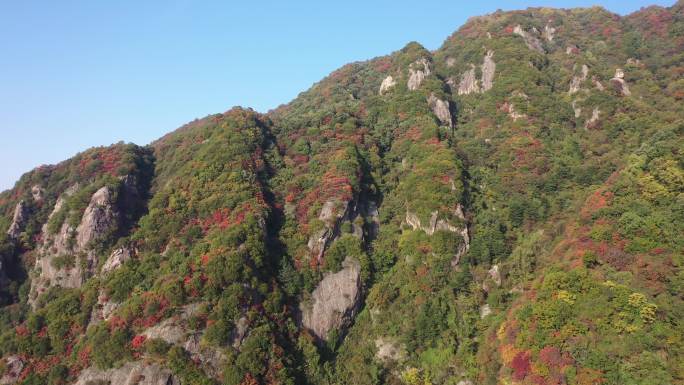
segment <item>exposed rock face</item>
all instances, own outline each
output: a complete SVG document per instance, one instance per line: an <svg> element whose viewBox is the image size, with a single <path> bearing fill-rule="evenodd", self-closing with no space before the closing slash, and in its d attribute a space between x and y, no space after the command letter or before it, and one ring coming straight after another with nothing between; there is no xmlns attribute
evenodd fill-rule
<svg viewBox="0 0 684 385"><path fill-rule="evenodd" d="M302 313L302 325L323 341L328 337L328 333L333 330L341 331L349 326L358 309L361 298L361 268L359 262L348 256L342 264L343 268L336 273L327 274L312 293L310 306L300 304L300 309Z"/></svg>
<svg viewBox="0 0 684 385"><path fill-rule="evenodd" d="M310 236L307 245L312 256L321 262L325 251L330 244L340 235L340 227L343 222L350 222L352 229L352 234L362 240L364 235L363 227L356 223L355 219L360 215L367 217L367 209L363 205L356 207L355 202L351 202L327 201L324 205L318 218L324 223L324 228L317 231Z"/></svg>
<svg viewBox="0 0 684 385"><path fill-rule="evenodd" d="M456 251L451 262L452 267L454 267L459 263L460 259L469 249L469 235L467 226L460 228L453 225L443 219L438 219L439 213L436 211L432 212L428 225L423 225L417 215L407 210L405 222L415 230L419 229L431 236L437 231L443 230L459 234L463 238L463 242ZM455 216L464 221L465 219L462 206L459 204L453 213Z"/></svg>
<svg viewBox="0 0 684 385"><path fill-rule="evenodd" d="M483 319L492 313L491 307L487 304L484 304L480 309L480 315L481 319Z"/></svg>
<svg viewBox="0 0 684 385"><path fill-rule="evenodd" d="M161 339L170 344L179 344L184 340L185 332L183 328L181 327L180 322L172 317L173 318L168 318L156 325L145 330L142 334L149 339Z"/></svg>
<svg viewBox="0 0 684 385"><path fill-rule="evenodd" d="M438 98L432 93L428 99L428 103L433 112L437 117L442 124L447 126L453 129L453 124L448 102Z"/></svg>
<svg viewBox="0 0 684 385"><path fill-rule="evenodd" d="M194 315L199 308L199 304L191 304L185 306L181 312L175 316L164 320L158 324L145 330L142 334L149 339L160 339L170 344L183 347L190 355L193 361L200 363L202 367L208 375L214 378L220 378L220 369L226 356L219 349L209 346L205 346L202 342L202 332L188 333L189 327L187 323L188 318ZM243 321L238 320L236 324L236 329L242 328L240 340L246 335L247 325L246 317ZM237 348L240 345L235 343L236 338L233 338L233 346ZM234 336L239 332L233 331Z"/></svg>
<svg viewBox="0 0 684 385"><path fill-rule="evenodd" d="M33 200L37 202L41 202L43 200L44 194L44 189L42 188L38 185L34 185L31 189L31 192Z"/></svg>
<svg viewBox="0 0 684 385"><path fill-rule="evenodd" d="M78 250L85 250L88 245L93 241L105 235L117 226L118 217L118 213L115 209L112 199L112 193L108 187L104 186L95 192L91 198L90 202L83 215L81 222L77 228L76 245Z"/></svg>
<svg viewBox="0 0 684 385"><path fill-rule="evenodd" d="M579 118L581 115L582 110L580 106L579 108L577 105L577 101L572 101L572 106L574 113L575 118Z"/></svg>
<svg viewBox="0 0 684 385"><path fill-rule="evenodd" d="M115 311L119 308L120 304L111 300L104 292L100 292L98 296L98 300L91 313L90 322L95 323L108 320Z"/></svg>
<svg viewBox="0 0 684 385"><path fill-rule="evenodd" d="M411 226L414 230L421 229L429 235L433 235L435 231L444 230L454 232L460 232L461 230L443 219L438 219L438 211L432 211L429 223L427 226L422 225L420 220L417 215L407 211L405 220L407 224ZM465 220L462 206L459 204L453 213L457 217L462 220Z"/></svg>
<svg viewBox="0 0 684 385"><path fill-rule="evenodd" d="M581 70L581 74L573 76L572 81L571 79L569 90L569 94L573 94L579 91L583 82L587 79L589 69L584 63Z"/></svg>
<svg viewBox="0 0 684 385"><path fill-rule="evenodd" d="M596 88L597 89L600 91L604 91L604 89L605 89L603 85L596 77L592 76L592 82Z"/></svg>
<svg viewBox="0 0 684 385"><path fill-rule="evenodd" d="M0 379L0 384L4 385L17 383L20 377L25 364L21 357L17 356L10 356L5 359L5 365L6 367L4 375Z"/></svg>
<svg viewBox="0 0 684 385"><path fill-rule="evenodd" d="M7 232L8 236L13 239L18 239L21 233L23 232L29 217L29 210L23 199L16 204L15 208L12 222Z"/></svg>
<svg viewBox="0 0 684 385"><path fill-rule="evenodd" d="M201 341L201 333L196 333L191 335L190 335L183 345L183 347L190 355L194 362L199 362L206 374L215 379L221 379L221 369L224 364L225 354L219 350L219 349L203 345Z"/></svg>
<svg viewBox="0 0 684 385"><path fill-rule="evenodd" d="M249 321L246 316L243 315L236 321L235 326L231 334L231 345L237 349L241 346L242 342L247 335L249 328Z"/></svg>
<svg viewBox="0 0 684 385"><path fill-rule="evenodd" d="M101 272L106 273L115 270L126 262L131 259L132 255L131 250L127 247L123 247L116 249L112 252L103 266Z"/></svg>
<svg viewBox="0 0 684 385"><path fill-rule="evenodd" d="M307 245L313 256L319 261L321 260L327 246L333 239L336 235L339 225L343 218L348 217L349 202L340 202L336 200L331 200L324 203L323 207L319 215L319 219L324 223L325 227L309 237Z"/></svg>
<svg viewBox="0 0 684 385"><path fill-rule="evenodd" d="M622 96L631 96L631 91L630 91L626 82L624 79L624 72L621 68L616 69L614 77L610 81Z"/></svg>
<svg viewBox="0 0 684 385"><path fill-rule="evenodd" d="M556 28L550 26L551 25L545 25L544 30L542 33L542 37L548 41L548 42L552 42L554 38L554 35L556 31Z"/></svg>
<svg viewBox="0 0 684 385"><path fill-rule="evenodd" d="M475 73L476 67L471 64L471 69L463 73L458 88L458 95L464 95L488 91L492 88L496 65L492 58L494 53L491 49L484 57L481 67L482 74L480 79L481 85L481 88Z"/></svg>
<svg viewBox="0 0 684 385"><path fill-rule="evenodd" d="M490 50L487 53L484 58L482 66L482 90L487 91L491 89L493 85L493 80L495 72L496 66L495 62L492 60L494 52Z"/></svg>
<svg viewBox="0 0 684 385"><path fill-rule="evenodd" d="M512 32L522 37L525 43L529 49L534 50L541 53L544 53L544 50L541 41L534 35L537 34L536 30L530 32L524 31L520 25L517 25Z"/></svg>
<svg viewBox="0 0 684 385"><path fill-rule="evenodd" d="M590 119L585 122L585 129L592 129L597 127L599 122L600 112L599 108L594 108L592 112L592 115Z"/></svg>
<svg viewBox="0 0 684 385"><path fill-rule="evenodd" d="M405 347L390 339L386 338L379 338L375 340L375 345L377 350L375 356L378 360L384 363L399 362L404 360L406 356L406 349Z"/></svg>
<svg viewBox="0 0 684 385"><path fill-rule="evenodd" d="M114 368L107 370L100 370L94 367L90 367L83 370L76 381L75 385L88 385L104 383L106 384L135 385L179 385L182 383L172 373L169 369L163 367L155 363L148 363L141 361L129 362L118 368Z"/></svg>
<svg viewBox="0 0 684 385"><path fill-rule="evenodd" d="M454 58L450 57L446 59L446 64L449 68L454 66L456 62L456 60Z"/></svg>
<svg viewBox="0 0 684 385"><path fill-rule="evenodd" d="M104 186L94 193L83 215L79 225L75 229L65 221L56 235L50 235L46 226L43 227L43 235L44 243L41 249L41 257L36 261L35 270L39 275L32 280L29 303L35 306L35 299L50 286L57 285L68 288L80 287L88 274L92 274L97 264L97 256L90 248L92 242L102 238L118 228L119 220L119 213L113 201L112 193L108 187ZM55 266L55 258L69 256L73 262L70 266ZM62 208L64 200L60 196L50 217L54 215ZM68 191L64 195L71 195L74 191ZM85 258L85 263L81 263L80 258Z"/></svg>
<svg viewBox="0 0 684 385"><path fill-rule="evenodd" d="M425 78L430 75L431 71L429 61L425 58L421 58L415 62L410 65L409 70L409 78L407 84L408 90L417 90L422 83Z"/></svg>
<svg viewBox="0 0 684 385"><path fill-rule="evenodd" d="M503 104L500 108L501 111L506 112L513 121L517 121L517 120L522 118L526 118L526 115L517 111L515 108L514 103L507 101L503 103Z"/></svg>
<svg viewBox="0 0 684 385"><path fill-rule="evenodd" d="M320 261L322 258L329 241L332 239L333 235L332 231L326 227L311 235L307 243L307 245L313 257Z"/></svg>
<svg viewBox="0 0 684 385"><path fill-rule="evenodd" d="M501 286L502 282L500 271L498 264L494 264L489 270L488 272L489 276L494 282L497 286Z"/></svg>
<svg viewBox="0 0 684 385"><path fill-rule="evenodd" d="M480 87L476 78L475 69L474 64L471 69L463 73L461 80L458 87L458 95L465 95L473 93L480 93Z"/></svg>
<svg viewBox="0 0 684 385"><path fill-rule="evenodd" d="M68 244L74 229L65 221L60 228L57 234L53 237L49 232L47 223L42 226L42 237L43 241L42 254L52 254L59 255L68 253L70 248ZM73 185L71 189L67 189L63 195L59 197L51 213L48 218L48 222L62 209L66 198L75 192L76 189Z"/></svg>
<svg viewBox="0 0 684 385"><path fill-rule="evenodd" d="M379 90L379 94L382 95L396 85L396 81L394 80L392 76L387 76L382 82Z"/></svg>

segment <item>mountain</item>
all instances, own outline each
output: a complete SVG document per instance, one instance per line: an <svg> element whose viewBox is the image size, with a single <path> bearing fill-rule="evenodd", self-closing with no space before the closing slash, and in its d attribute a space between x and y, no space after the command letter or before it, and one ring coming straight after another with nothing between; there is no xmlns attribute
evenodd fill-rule
<svg viewBox="0 0 684 385"><path fill-rule="evenodd" d="M192 122L146 146L122 143L88 150L56 165L40 167L23 175L13 189L0 193L0 347L2 384L456 384L684 384L684 1L667 8L652 6L622 17L599 7L567 10L538 8L473 17L432 53L415 42L392 54L342 67L287 104L265 114L239 107Z"/></svg>

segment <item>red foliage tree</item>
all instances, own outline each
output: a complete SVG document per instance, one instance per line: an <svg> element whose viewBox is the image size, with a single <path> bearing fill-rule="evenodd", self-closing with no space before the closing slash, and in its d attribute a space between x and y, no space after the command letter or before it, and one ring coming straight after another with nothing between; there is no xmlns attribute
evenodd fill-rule
<svg viewBox="0 0 684 385"><path fill-rule="evenodd" d="M146 336L142 335L137 335L132 339L131 344L132 348L134 349L138 349L142 347L142 346L145 342L147 338Z"/></svg>
<svg viewBox="0 0 684 385"><path fill-rule="evenodd" d="M513 370L513 378L519 381L523 380L530 372L531 367L530 360L530 353L527 351L522 351L515 355L515 356L511 362L511 366Z"/></svg>

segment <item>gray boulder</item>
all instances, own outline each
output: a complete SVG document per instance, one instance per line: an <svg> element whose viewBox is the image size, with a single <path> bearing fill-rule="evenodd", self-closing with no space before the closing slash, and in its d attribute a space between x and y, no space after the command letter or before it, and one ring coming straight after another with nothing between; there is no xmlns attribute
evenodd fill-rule
<svg viewBox="0 0 684 385"><path fill-rule="evenodd" d="M129 362L118 368L114 368L106 370L101 370L94 367L89 367L82 371L76 381L75 385L89 385L99 383L105 383L121 385L181 385L180 380L174 376L170 370L156 363L149 363L142 361L137 361L133 362Z"/></svg>
<svg viewBox="0 0 684 385"><path fill-rule="evenodd" d="M453 128L453 123L448 101L445 101L438 98L432 93L428 99L428 103L430 107L435 115L443 125Z"/></svg>
<svg viewBox="0 0 684 385"><path fill-rule="evenodd" d="M342 331L348 327L359 309L361 298L361 270L360 263L354 258L348 257L342 263L343 269L337 272L327 274L311 294L311 303L299 305L302 315L302 326L310 331L321 340L326 340L330 331L335 330Z"/></svg>

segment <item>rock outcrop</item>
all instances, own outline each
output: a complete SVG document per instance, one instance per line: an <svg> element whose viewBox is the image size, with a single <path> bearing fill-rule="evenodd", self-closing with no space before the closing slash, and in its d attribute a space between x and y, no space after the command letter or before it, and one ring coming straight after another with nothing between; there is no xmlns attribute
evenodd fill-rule
<svg viewBox="0 0 684 385"><path fill-rule="evenodd" d="M617 91L623 96L630 96L631 92L624 78L624 72L621 68L616 69L614 77L611 80L611 82Z"/></svg>
<svg viewBox="0 0 684 385"><path fill-rule="evenodd" d="M382 82L380 86L379 93L381 95L382 95L388 91L396 85L396 82L391 75L388 75Z"/></svg>
<svg viewBox="0 0 684 385"><path fill-rule="evenodd" d="M480 318L483 319L492 313L491 307L488 304L484 304L480 309Z"/></svg>
<svg viewBox="0 0 684 385"><path fill-rule="evenodd" d="M594 108L592 112L592 114L591 118L586 121L585 124L585 129L593 129L597 127L598 127L600 115L600 109L598 108Z"/></svg>
<svg viewBox="0 0 684 385"><path fill-rule="evenodd" d="M191 304L184 307L182 311L177 315L166 319L154 326L147 329L141 334L148 339L160 339L169 344L180 346L184 348L190 355L193 360L201 365L202 369L210 376L214 378L219 378L222 365L226 355L218 349L202 343L202 332L188 332L190 328L187 322L190 317L194 316L199 308L199 304ZM246 318L241 317L236 324L235 329L240 329L241 336L239 341L235 344L236 338L232 338L232 345L237 349L241 340L246 334L247 327L246 322ZM234 330L233 335L239 333Z"/></svg>
<svg viewBox="0 0 684 385"><path fill-rule="evenodd" d="M148 339L160 339L170 344L181 344L185 339L185 331L181 324L181 320L175 317L171 317L164 320L158 324L147 329L141 334Z"/></svg>
<svg viewBox="0 0 684 385"><path fill-rule="evenodd" d="M106 273L110 272L118 268L126 262L131 259L132 255L132 250L128 247L121 247L116 249L112 252L103 266L101 272Z"/></svg>
<svg viewBox="0 0 684 385"><path fill-rule="evenodd" d="M407 354L406 349L404 346L393 340L388 338L382 338L382 337L375 340L375 345L377 350L375 356L380 362L385 363L400 362L405 359Z"/></svg>
<svg viewBox="0 0 684 385"><path fill-rule="evenodd" d="M448 101L445 101L438 98L432 93L428 99L428 103L430 107L435 115L443 125L453 128L453 123Z"/></svg>
<svg viewBox="0 0 684 385"><path fill-rule="evenodd" d="M17 203L14 211L12 223L11 224L7 231L8 236L13 239L18 239L20 235L24 230L29 216L29 209L26 203L22 200Z"/></svg>
<svg viewBox="0 0 684 385"><path fill-rule="evenodd" d="M575 118L579 118L581 115L582 110L581 107L577 106L577 101L575 100L573 100L571 104L572 108L574 112L574 116Z"/></svg>
<svg viewBox="0 0 684 385"><path fill-rule="evenodd" d="M190 355L193 361L199 363L201 367L207 375L215 379L221 379L221 370L225 360L225 354L220 350L214 347L206 346L202 342L201 333L195 333L190 335L182 346Z"/></svg>
<svg viewBox="0 0 684 385"><path fill-rule="evenodd" d="M594 76L592 76L592 83L594 84L595 88L599 90L600 91L604 91L605 89L605 88L601 82Z"/></svg>
<svg viewBox="0 0 684 385"><path fill-rule="evenodd" d="M91 198L90 202L84 213L80 223L76 230L76 244L77 250L84 250L89 246L91 242L97 240L116 228L118 224L118 212L114 206L112 196L112 192L109 187L105 186L95 192Z"/></svg>
<svg viewBox="0 0 684 385"><path fill-rule="evenodd" d="M451 224L447 220L439 219L439 211L432 211L428 224L422 224L417 215L407 210L406 214L405 221L412 229L417 230L419 229L423 231L428 235L432 235L437 231L447 231L459 234L462 237L463 241L455 252L451 262L452 268L459 264L460 259L469 249L470 240L467 225L460 228ZM453 212L452 214L462 221L465 221L465 217L462 206L459 204Z"/></svg>
<svg viewBox="0 0 684 385"><path fill-rule="evenodd" d="M110 299L104 292L100 292L98 296L97 302L91 311L90 322L94 324L99 322L108 320L119 307L120 303L115 302Z"/></svg>
<svg viewBox="0 0 684 385"><path fill-rule="evenodd" d="M501 274L500 272L499 265L495 264L489 269L488 274L489 276L496 285L497 287L501 286L502 282Z"/></svg>
<svg viewBox="0 0 684 385"><path fill-rule="evenodd" d="M581 68L581 74L573 76L572 80L571 80L568 93L571 94L577 93L580 89L582 84L587 78L589 69L587 65L583 64Z"/></svg>
<svg viewBox="0 0 684 385"><path fill-rule="evenodd" d="M545 53L544 49L541 42L535 35L539 34L537 30L533 28L532 32L528 32L522 29L521 25L517 25L512 32L522 37L525 43L529 49L534 50L541 53Z"/></svg>
<svg viewBox="0 0 684 385"><path fill-rule="evenodd" d="M337 235L341 221L348 216L350 202L341 202L337 200L330 200L325 202L318 217L324 224L323 229L319 230L310 236L307 245L313 257L320 262L322 258L326 248L333 239Z"/></svg>
<svg viewBox="0 0 684 385"><path fill-rule="evenodd" d="M484 57L482 66L481 71L482 69L482 90L483 92L487 91L491 89L493 85L493 81L496 67L496 64L493 60L494 51L488 51Z"/></svg>
<svg viewBox="0 0 684 385"><path fill-rule="evenodd" d="M414 230L419 229L423 230L429 235L433 235L435 231L442 230L457 232L461 232L458 228L452 225L448 222L442 219L438 219L439 211L432 211L428 226L423 226L419 218L414 214L407 210L406 217L406 223L411 226ZM465 220L465 216L462 207L459 203L452 214L461 220Z"/></svg>
<svg viewBox="0 0 684 385"><path fill-rule="evenodd" d="M478 83L476 76L476 66L471 64L471 69L464 72L459 83L457 91L459 95L465 95L473 93L481 93L490 90L493 86L493 80L496 68L496 64L493 60L493 56L494 52L490 50L486 54L483 59L483 62L481 66L481 78Z"/></svg>
<svg viewBox="0 0 684 385"><path fill-rule="evenodd" d="M517 111L513 102L506 101L501 105L500 110L503 112L507 113L509 117L515 121L519 119L526 118L526 114Z"/></svg>
<svg viewBox="0 0 684 385"><path fill-rule="evenodd" d="M44 189L40 186L39 185L36 185L32 186L31 191L32 197L35 202L42 202L44 198L44 193L45 193Z"/></svg>
<svg viewBox="0 0 684 385"><path fill-rule="evenodd" d="M554 35L557 29L547 24L544 28L543 33L542 31L542 36L546 41L551 42L552 42L555 36Z"/></svg>
<svg viewBox="0 0 684 385"><path fill-rule="evenodd" d="M181 385L180 380L174 376L168 368L163 367L156 363L147 363L143 361L137 361L133 362L129 362L120 367L106 370L101 370L94 367L87 368L81 372L75 384L76 385L111 384L124 385Z"/></svg>
<svg viewBox="0 0 684 385"><path fill-rule="evenodd" d="M360 264L355 258L347 257L342 264L343 268L339 272L327 274L321 281L311 295L311 303L299 305L302 315L301 321L302 326L310 331L321 340L326 340L332 330L342 331L349 326L359 308L361 297L361 269Z"/></svg>
<svg viewBox="0 0 684 385"><path fill-rule="evenodd" d="M407 84L408 90L417 90L420 86L426 77L430 75L431 71L429 61L425 58L421 58L409 66L409 78Z"/></svg>
<svg viewBox="0 0 684 385"><path fill-rule="evenodd" d="M14 384L18 382L25 365L24 360L18 356L14 355L12 356L8 356L5 360L5 369L4 373L0 379L0 384L5 385Z"/></svg>
<svg viewBox="0 0 684 385"><path fill-rule="evenodd" d="M35 306L35 299L49 287L57 285L62 287L71 288L80 287L87 276L93 274L98 263L97 255L91 248L93 242L107 236L118 229L119 221L119 212L113 200L113 194L108 187L104 186L93 194L79 224L75 229L65 220L60 229L54 236L49 233L47 225L43 226L43 238L44 242L34 269L37 275L32 281L29 303ZM65 197L59 198L51 214L50 218L62 209ZM58 258L71 260L67 265L56 263ZM67 197L75 192L71 189L64 193Z"/></svg>
<svg viewBox="0 0 684 385"><path fill-rule="evenodd" d="M474 65L471 65L471 69L464 72L461 78L460 82L458 86L458 91L457 91L459 95L467 95L473 93L480 93L480 87L478 81L476 77L476 69Z"/></svg>

